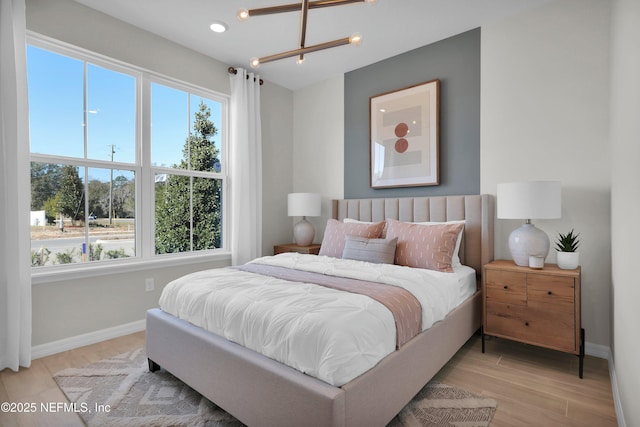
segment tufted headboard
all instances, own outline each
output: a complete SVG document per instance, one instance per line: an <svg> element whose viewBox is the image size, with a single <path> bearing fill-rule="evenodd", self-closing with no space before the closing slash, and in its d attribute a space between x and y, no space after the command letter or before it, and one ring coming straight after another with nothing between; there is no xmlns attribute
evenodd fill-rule
<svg viewBox="0 0 640 427"><path fill-rule="evenodd" d="M492 195L478 195L392 198L348 199L333 200L333 209L332 218L342 221L345 217L363 221L380 221L390 218L410 222L466 220L460 252L461 262L475 269L480 277L483 265L493 260L494 254L494 200Z"/></svg>

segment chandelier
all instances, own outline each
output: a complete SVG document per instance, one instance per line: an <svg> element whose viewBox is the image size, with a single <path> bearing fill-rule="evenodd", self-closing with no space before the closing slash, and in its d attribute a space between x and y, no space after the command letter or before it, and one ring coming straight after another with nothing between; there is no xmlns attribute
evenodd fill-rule
<svg viewBox="0 0 640 427"><path fill-rule="evenodd" d="M297 11L301 11L300 24L300 29L299 48L292 50L259 58L251 58L250 65L253 68L257 68L262 64L286 58L297 56L297 63L303 63L305 54L317 51L349 44L359 45L362 39L361 35L356 33L351 36L310 46L305 46L308 11L312 9L344 5L355 3L365 3L373 4L377 0L318 0L314 1L302 0L302 3L298 3L252 9L240 9L237 14L239 20L244 21L253 16L265 15Z"/></svg>

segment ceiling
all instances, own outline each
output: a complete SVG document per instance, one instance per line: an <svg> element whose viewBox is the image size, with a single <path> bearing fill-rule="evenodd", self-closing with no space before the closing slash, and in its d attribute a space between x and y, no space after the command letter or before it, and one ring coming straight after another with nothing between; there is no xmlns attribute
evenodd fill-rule
<svg viewBox="0 0 640 427"><path fill-rule="evenodd" d="M363 67L381 60L493 22L545 3L551 0L378 0L374 5L362 3L310 10L308 15L306 45L308 46L361 33L363 40L360 46L347 45L308 54L304 63L299 65L291 58L261 65L257 71L264 79L293 90ZM235 17L239 8L254 8L301 2L298 0L108 0L76 0L77 2L216 59L228 65L249 68L249 58L260 57L295 49L299 41L300 13L296 12L252 17L242 23ZM223 21L230 27L225 33L217 34L208 29L213 21Z"/></svg>

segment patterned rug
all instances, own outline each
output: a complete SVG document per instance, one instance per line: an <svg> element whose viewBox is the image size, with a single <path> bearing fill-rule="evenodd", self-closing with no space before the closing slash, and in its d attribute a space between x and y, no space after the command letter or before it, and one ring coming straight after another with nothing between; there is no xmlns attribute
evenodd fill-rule
<svg viewBox="0 0 640 427"><path fill-rule="evenodd" d="M165 426L178 426L235 427L244 425L173 376L163 370L152 373L148 371L145 349L138 349L79 368L71 368L58 372L53 378L71 402L75 403L76 410L87 426L124 426L128 427ZM390 423L388 427L441 426L477 427L488 426L496 410L496 401L478 396L461 389L438 383L428 383Z"/></svg>

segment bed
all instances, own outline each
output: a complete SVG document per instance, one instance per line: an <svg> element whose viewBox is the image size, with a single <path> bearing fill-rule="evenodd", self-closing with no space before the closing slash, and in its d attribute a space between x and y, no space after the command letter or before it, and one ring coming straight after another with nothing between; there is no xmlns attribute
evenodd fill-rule
<svg viewBox="0 0 640 427"><path fill-rule="evenodd" d="M216 335L159 309L149 310L147 314L147 353L150 369L155 370L161 366L244 423L250 426L385 426L481 326L482 303L479 282L482 265L493 260L493 239L494 201L491 195L333 200L333 218L341 222L346 218L366 222L382 221L388 218L408 222L465 220L464 236L460 249L460 258L463 264L472 267L477 275L476 292L438 322L386 356L372 368L343 384L336 386L308 375L275 360Z"/></svg>

